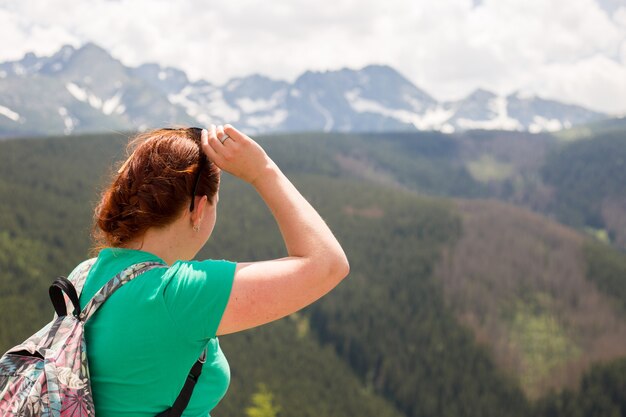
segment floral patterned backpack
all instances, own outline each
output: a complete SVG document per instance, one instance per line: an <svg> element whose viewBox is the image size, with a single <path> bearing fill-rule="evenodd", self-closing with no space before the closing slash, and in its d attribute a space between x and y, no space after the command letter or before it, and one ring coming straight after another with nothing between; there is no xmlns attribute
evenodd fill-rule
<svg viewBox="0 0 626 417"><path fill-rule="evenodd" d="M0 417L28 417L33 416L54 417L95 416L91 389L84 334L84 324L114 291L140 274L154 268L166 266L160 263L148 262L136 264L122 271L101 288L81 312L79 302L79 296L90 268L96 262L94 258L84 262L77 267L68 279L62 277L56 279L50 288L50 296L56 312L55 319L21 344L11 349L0 358ZM74 308L73 313L68 314L68 299Z"/></svg>

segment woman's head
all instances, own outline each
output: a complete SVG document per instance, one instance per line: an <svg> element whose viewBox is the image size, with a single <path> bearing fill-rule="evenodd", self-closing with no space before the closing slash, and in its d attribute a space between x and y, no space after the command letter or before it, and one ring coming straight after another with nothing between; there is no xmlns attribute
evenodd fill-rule
<svg viewBox="0 0 626 417"><path fill-rule="evenodd" d="M161 228L170 224L182 214L184 210L195 210L194 197L206 195L209 202L213 203L219 184L219 169L207 159L201 149L201 128L182 128L180 129L158 129L139 134L129 144L128 150L129 156L115 175L111 184L104 191L95 212L94 236L98 246L120 247L140 237L150 228Z"/></svg>

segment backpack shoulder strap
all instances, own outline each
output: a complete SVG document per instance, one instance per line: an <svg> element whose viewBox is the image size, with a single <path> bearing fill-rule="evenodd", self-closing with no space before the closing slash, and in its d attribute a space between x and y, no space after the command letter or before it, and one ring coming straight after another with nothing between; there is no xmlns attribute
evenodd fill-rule
<svg viewBox="0 0 626 417"><path fill-rule="evenodd" d="M75 289L79 298L83 288L86 281L86 279L91 268L95 263L97 259L95 257L86 260L79 264L70 274L67 278L73 285Z"/></svg>
<svg viewBox="0 0 626 417"><path fill-rule="evenodd" d="M207 351L205 348L197 361L193 365L177 398L172 406L159 414L155 417L181 417L189 402L193 393L197 381L201 374L203 365L206 361Z"/></svg>
<svg viewBox="0 0 626 417"><path fill-rule="evenodd" d="M84 261L74 268L74 269L67 278L61 277L57 278L51 286L50 289L50 295L55 311L54 318L59 317L57 312L62 311L66 312L73 308L77 315L78 313L76 307L89 272L98 258L93 257ZM75 290L76 299L72 300L68 294L71 293L70 286ZM57 289L54 289L56 285Z"/></svg>
<svg viewBox="0 0 626 417"><path fill-rule="evenodd" d="M141 263L134 264L118 273L117 275L110 280L101 288L96 293L87 304L80 314L79 320L86 322L109 297L112 294L123 285L143 273L155 268L165 268L168 266L160 262L143 262Z"/></svg>

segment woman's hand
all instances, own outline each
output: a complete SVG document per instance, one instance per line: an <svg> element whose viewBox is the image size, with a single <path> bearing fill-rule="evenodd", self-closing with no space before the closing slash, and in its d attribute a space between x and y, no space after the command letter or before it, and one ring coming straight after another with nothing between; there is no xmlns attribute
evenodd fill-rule
<svg viewBox="0 0 626 417"><path fill-rule="evenodd" d="M202 134L202 149L211 161L215 163L219 168L249 183L254 185L255 181L262 176L265 171L275 166L273 162L268 156L259 144L246 135L240 132L229 124L223 126L225 127L212 125L209 130L203 129Z"/></svg>

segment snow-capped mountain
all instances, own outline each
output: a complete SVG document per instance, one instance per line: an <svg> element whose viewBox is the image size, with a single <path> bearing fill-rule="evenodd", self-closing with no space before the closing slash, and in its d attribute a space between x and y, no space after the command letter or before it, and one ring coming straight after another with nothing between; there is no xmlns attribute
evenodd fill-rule
<svg viewBox="0 0 626 417"><path fill-rule="evenodd" d="M6 134L34 134L69 133L77 131L96 131L125 130L169 123L175 120L180 123L195 123L184 110L172 105L165 96L144 80L133 75L132 71L113 58L103 49L93 44L87 44L78 50L66 45L51 57L36 57L29 53L20 61L0 64L0 115L0 132Z"/></svg>
<svg viewBox="0 0 626 417"><path fill-rule="evenodd" d="M581 107L517 93L501 97L480 88L461 101L439 102L389 66L371 65L359 70L347 69L322 72L305 72L292 83L275 80L259 75L231 79L223 85L216 85L204 80L192 81L179 69L151 64L145 64L135 68L126 67L99 46L89 43L79 48L65 46L52 56L42 58L28 52L20 61L0 63L0 136L95 131L130 130L169 125L207 125L211 123L232 123L251 133L297 131L339 131L344 132L383 131L440 130L447 133L469 129L528 130L532 132L552 131L608 117Z"/></svg>

